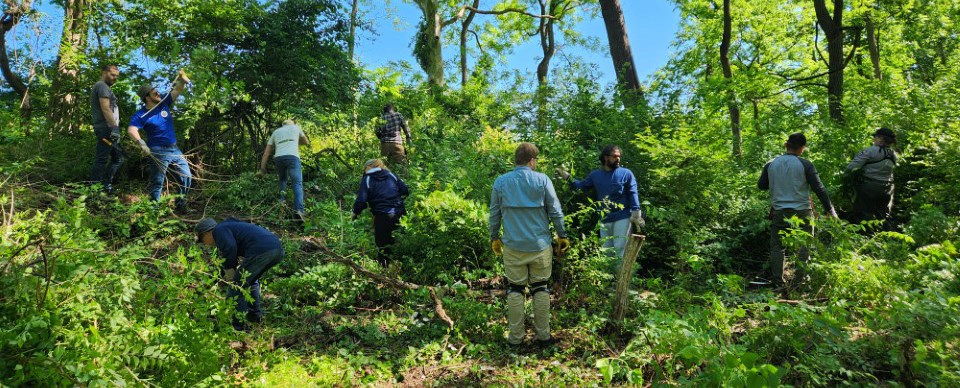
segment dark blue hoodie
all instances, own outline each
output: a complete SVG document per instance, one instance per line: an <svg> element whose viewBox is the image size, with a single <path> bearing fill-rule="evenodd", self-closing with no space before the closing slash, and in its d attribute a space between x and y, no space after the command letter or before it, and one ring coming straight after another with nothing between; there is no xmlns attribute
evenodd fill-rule
<svg viewBox="0 0 960 388"><path fill-rule="evenodd" d="M359 214L369 205L373 214L405 214L404 200L409 194L407 185L393 174L388 171L379 168L375 168L368 171L361 179L360 186L353 209L353 214Z"/></svg>

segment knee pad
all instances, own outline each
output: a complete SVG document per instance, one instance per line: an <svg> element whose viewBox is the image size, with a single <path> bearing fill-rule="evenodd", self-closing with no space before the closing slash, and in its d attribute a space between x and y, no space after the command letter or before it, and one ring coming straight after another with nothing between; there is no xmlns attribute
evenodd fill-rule
<svg viewBox="0 0 960 388"><path fill-rule="evenodd" d="M507 294L514 293L520 294L521 296L525 296L525 290L526 286L511 283L508 286Z"/></svg>
<svg viewBox="0 0 960 388"><path fill-rule="evenodd" d="M531 294L535 294L539 292L545 292L549 294L551 292L550 291L548 287L548 281L544 281L540 282L536 282L531 284L530 286L531 290Z"/></svg>

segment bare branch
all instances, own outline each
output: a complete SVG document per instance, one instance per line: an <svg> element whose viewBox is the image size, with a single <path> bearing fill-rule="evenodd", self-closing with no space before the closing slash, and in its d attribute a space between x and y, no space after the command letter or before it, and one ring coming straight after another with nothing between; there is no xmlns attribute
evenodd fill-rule
<svg viewBox="0 0 960 388"><path fill-rule="evenodd" d="M517 13L525 15L529 17L543 19L557 19L557 17L550 15L540 15L534 14L529 12L524 9L516 8L509 8L498 10L481 10L471 6L463 6L458 14L458 18L462 14L464 10L469 10L473 12L478 14L491 15L500 15L510 13Z"/></svg>

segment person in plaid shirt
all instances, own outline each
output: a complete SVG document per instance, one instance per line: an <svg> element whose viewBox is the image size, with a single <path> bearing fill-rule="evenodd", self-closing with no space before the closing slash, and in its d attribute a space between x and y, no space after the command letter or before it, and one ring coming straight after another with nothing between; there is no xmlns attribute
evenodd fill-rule
<svg viewBox="0 0 960 388"><path fill-rule="evenodd" d="M381 117L383 124L377 128L376 134L381 143L381 155L394 163L406 163L407 159L404 147L404 136L407 144L411 143L411 138L410 131L403 116L397 112L392 104L386 104L383 109L383 113ZM401 137L401 128L403 132L403 137Z"/></svg>

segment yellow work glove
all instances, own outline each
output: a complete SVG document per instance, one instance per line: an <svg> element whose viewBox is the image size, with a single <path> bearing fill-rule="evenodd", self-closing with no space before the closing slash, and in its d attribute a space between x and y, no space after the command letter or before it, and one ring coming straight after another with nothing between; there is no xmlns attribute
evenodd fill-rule
<svg viewBox="0 0 960 388"><path fill-rule="evenodd" d="M499 256L503 255L503 245L502 241L498 239L499 240L493 240L491 244L492 251L497 255Z"/></svg>
<svg viewBox="0 0 960 388"><path fill-rule="evenodd" d="M566 254L570 247L570 243L569 239L565 238L557 238L554 242L554 255L561 256Z"/></svg>

